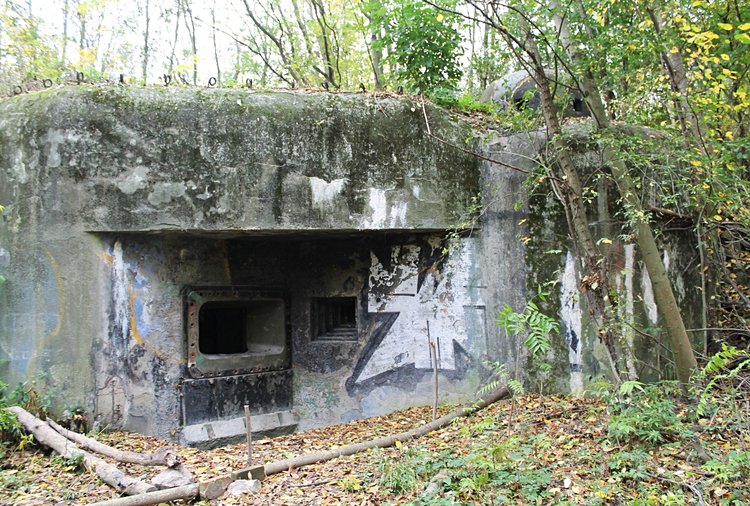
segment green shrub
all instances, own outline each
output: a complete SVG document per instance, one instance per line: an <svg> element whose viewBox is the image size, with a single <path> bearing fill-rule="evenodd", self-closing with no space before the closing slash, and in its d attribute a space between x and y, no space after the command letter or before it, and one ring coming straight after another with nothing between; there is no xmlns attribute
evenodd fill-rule
<svg viewBox="0 0 750 506"><path fill-rule="evenodd" d="M635 442L650 445L657 445L681 439L687 433L687 429L677 415L677 409L673 401L664 391L664 385L651 385L645 386L637 382L624 382L620 389L621 395L610 401L612 412L608 428L608 436L611 441L619 443L626 443Z"/></svg>

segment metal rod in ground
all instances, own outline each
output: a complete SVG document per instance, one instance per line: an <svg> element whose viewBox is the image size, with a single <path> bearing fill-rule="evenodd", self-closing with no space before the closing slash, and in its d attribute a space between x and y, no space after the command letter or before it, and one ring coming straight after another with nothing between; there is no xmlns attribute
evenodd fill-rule
<svg viewBox="0 0 750 506"><path fill-rule="evenodd" d="M246 426L247 434L247 463L248 467L252 466L253 462L252 453L252 432L250 410L248 404L244 404L244 409Z"/></svg>
<svg viewBox="0 0 750 506"><path fill-rule="evenodd" d="M433 370L434 382L434 394L432 410L432 418L433 422L437 417L438 393L438 373L437 350L435 343L431 338L430 334L429 321L427 321L427 331L430 348L431 361Z"/></svg>

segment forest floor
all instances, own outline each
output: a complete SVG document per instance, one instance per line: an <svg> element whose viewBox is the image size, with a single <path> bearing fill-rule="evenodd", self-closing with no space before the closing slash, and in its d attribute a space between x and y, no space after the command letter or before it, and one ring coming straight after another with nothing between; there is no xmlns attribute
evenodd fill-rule
<svg viewBox="0 0 750 506"><path fill-rule="evenodd" d="M524 395L500 402L410 443L363 453L268 476L257 496L229 497L194 504L324 505L329 504L365 505L392 504L615 504L651 505L680 504L750 504L750 432L745 411L734 409L737 404L717 400L713 413L705 418L696 417L688 407L653 390L628 399L610 395L609 399ZM23 450L7 446L0 465L0 504L88 504L117 496L112 489L76 465L29 443ZM392 414L254 442L255 462L267 462L404 431L431 420L430 407L401 410ZM246 465L246 445L240 444L208 451L180 448L185 463L198 479L211 479ZM169 444L154 438L122 432L105 432L95 435L98 440L124 450L149 452ZM129 474L147 479L161 469L117 464ZM432 479L437 493L428 498L423 494ZM452 408L440 407L440 415Z"/></svg>

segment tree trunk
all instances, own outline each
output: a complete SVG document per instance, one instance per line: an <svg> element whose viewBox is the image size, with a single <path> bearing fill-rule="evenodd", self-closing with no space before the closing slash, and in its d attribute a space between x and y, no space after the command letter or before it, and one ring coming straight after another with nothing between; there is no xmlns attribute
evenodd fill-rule
<svg viewBox="0 0 750 506"><path fill-rule="evenodd" d="M168 75L172 75L176 62L176 48L179 34L180 18L182 8L182 4L181 0L176 0L176 9L175 28L173 40L171 46L171 51L169 59Z"/></svg>
<svg viewBox="0 0 750 506"><path fill-rule="evenodd" d="M217 81L217 85L221 86L222 79L221 78L221 73L220 60L218 54L218 50L216 36L216 24L215 9L216 1L214 0L213 6L211 10L212 24L212 32L213 44L214 56L216 67L217 75L216 77Z"/></svg>
<svg viewBox="0 0 750 506"><path fill-rule="evenodd" d="M22 408L18 407L10 407L6 410L15 413L20 423L26 431L34 435L36 441L54 450L64 458L70 459L82 454L84 468L93 472L103 481L113 487L119 492L128 495L132 495L155 491L156 487L133 478L125 474L116 467L108 463L102 459L80 449L72 442L54 430L46 423L32 415Z"/></svg>
<svg viewBox="0 0 750 506"><path fill-rule="evenodd" d="M192 84L197 86L197 48L194 18L190 4L190 0L182 0L183 4L183 16L191 44L192 54L192 63L193 69Z"/></svg>
<svg viewBox="0 0 750 506"><path fill-rule="evenodd" d="M145 18L144 41L142 61L142 79L144 86L147 82L148 74L148 66L150 47L149 49L150 27L150 23L149 0L145 0Z"/></svg>
<svg viewBox="0 0 750 506"><path fill-rule="evenodd" d="M145 454L128 451L119 450L102 443L84 435L66 429L50 419L46 422L56 431L66 438L74 442L83 448L111 458L120 462L149 466L156 465L160 465L168 467L175 467L181 463L181 458L173 448L164 448L149 454Z"/></svg>
<svg viewBox="0 0 750 506"><path fill-rule="evenodd" d="M686 135L691 135L705 155L706 151L700 119L689 103L688 92L689 81L685 65L679 50L674 51L669 47L663 47L661 57L673 90L678 95L677 104L678 115ZM661 18L651 5L645 8L654 26L654 30L659 37L662 33L663 29Z"/></svg>
<svg viewBox="0 0 750 506"><path fill-rule="evenodd" d="M697 362L678 306L652 231L648 222L647 217L635 192L635 185L625 164L610 147L605 147L603 151L604 162L609 165L625 206L631 210L635 221L633 225L636 232L637 242L653 286L655 301L668 333L675 358L678 377L684 389L687 385L693 372L697 369ZM598 89L592 78L585 71L580 82L584 99L596 121L600 130L608 130L611 125ZM567 23L560 12L556 12L555 19L563 45L572 60L576 59L576 52L571 43ZM556 11L560 8L554 0L551 4Z"/></svg>
<svg viewBox="0 0 750 506"><path fill-rule="evenodd" d="M522 49L529 55L532 75L540 95L544 119L552 139L558 163L562 172L560 179L565 182L561 192L563 200L563 204L569 210L573 239L580 248L583 266L583 275L579 281L582 293L586 298L590 315L598 327L599 336L605 347L613 374L618 385L622 381L618 361L618 355L612 320L606 258L601 255L593 239L589 225L583 198L583 188L568 146L563 139L561 127L547 75L537 46L525 22L521 19L522 24L527 31Z"/></svg>
<svg viewBox="0 0 750 506"><path fill-rule="evenodd" d="M66 66L66 62L67 54L66 56L68 33L69 4L69 0L64 0L63 9L63 31L61 45L62 43L61 52L61 63L64 68Z"/></svg>
<svg viewBox="0 0 750 506"><path fill-rule="evenodd" d="M150 492L142 494L93 503L93 506L146 506L179 500L188 501L197 497L199 493L199 484L192 484L159 491Z"/></svg>

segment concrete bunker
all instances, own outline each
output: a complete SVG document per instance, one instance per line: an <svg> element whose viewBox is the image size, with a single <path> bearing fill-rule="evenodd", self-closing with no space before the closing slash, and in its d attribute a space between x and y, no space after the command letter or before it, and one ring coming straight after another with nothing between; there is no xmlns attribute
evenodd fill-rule
<svg viewBox="0 0 750 506"><path fill-rule="evenodd" d="M0 221L0 272L8 281L0 287L0 378L12 385L45 372L46 388L63 393L58 408L81 404L99 423L201 446L220 444L244 435L243 405L250 404L255 431L270 433L348 421L432 401L432 359L437 361L442 402L471 399L487 374L485 360L525 365L523 349L494 324L494 312L507 304L521 309L531 289L556 276L564 287L558 306L566 333L553 350L555 389L577 389L607 368L575 294L575 267L559 225L565 220L545 199L527 201L522 184L525 176L471 156L476 148L505 163L531 171L546 142L542 131L493 137L478 145L473 127L442 110L403 98L381 98L361 95L178 88L154 89L83 86L54 89L0 101L0 202L7 207ZM695 284L683 278L691 259L675 246L671 268L685 301L695 300ZM484 208L476 231L446 240L446 233L464 228L478 196ZM623 265L632 272L622 286L633 286L638 254L628 245ZM646 311L655 326L648 304L632 296L633 318ZM427 134L426 114L433 133L448 142L439 142Z"/></svg>

